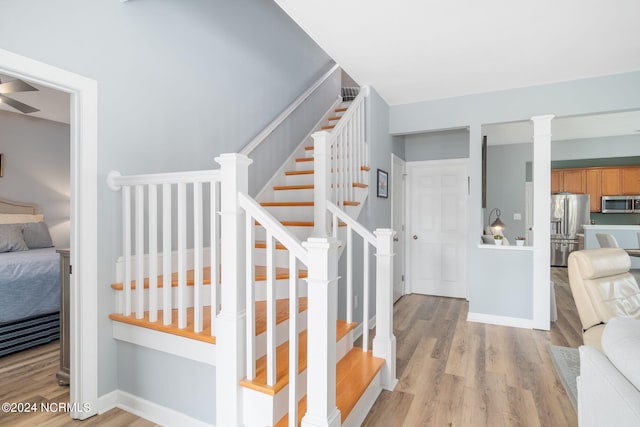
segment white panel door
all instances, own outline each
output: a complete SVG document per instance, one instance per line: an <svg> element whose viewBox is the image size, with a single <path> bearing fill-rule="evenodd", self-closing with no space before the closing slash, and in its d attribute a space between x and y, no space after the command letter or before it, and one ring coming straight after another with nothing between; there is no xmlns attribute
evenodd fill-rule
<svg viewBox="0 0 640 427"><path fill-rule="evenodd" d="M466 281L467 259L468 195L467 161L463 160L437 161L407 163L410 186L409 193L409 242L407 246L409 252L411 289L413 293L463 298L467 296Z"/></svg>

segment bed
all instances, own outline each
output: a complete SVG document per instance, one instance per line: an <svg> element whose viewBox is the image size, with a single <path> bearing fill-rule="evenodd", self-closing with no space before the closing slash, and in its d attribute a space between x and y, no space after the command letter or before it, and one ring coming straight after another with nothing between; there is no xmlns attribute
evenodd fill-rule
<svg viewBox="0 0 640 427"><path fill-rule="evenodd" d="M45 227L49 242L30 245L28 250L20 249L0 253L0 356L2 356L55 340L59 339L60 329L59 313L60 309L60 265L59 256L54 247L37 247L41 246L51 246L50 235L43 222L30 222L28 227L20 228L24 225L19 222L37 215L38 205L0 199L0 228L5 231L0 233L0 247L7 245L6 230L19 228L24 234L24 241L28 242L26 229L32 230L34 226ZM17 222L15 225L4 225Z"/></svg>

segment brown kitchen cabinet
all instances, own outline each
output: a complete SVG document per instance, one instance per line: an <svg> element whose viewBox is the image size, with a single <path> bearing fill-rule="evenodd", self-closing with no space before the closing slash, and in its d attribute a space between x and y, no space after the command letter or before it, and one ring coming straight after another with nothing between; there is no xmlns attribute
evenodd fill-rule
<svg viewBox="0 0 640 427"><path fill-rule="evenodd" d="M582 168L575 168L573 169L555 169L551 171L551 193L569 192L572 193L586 193L586 170Z"/></svg>
<svg viewBox="0 0 640 427"><path fill-rule="evenodd" d="M621 169L621 194L626 195L636 195L640 194L640 167L626 167Z"/></svg>
<svg viewBox="0 0 640 427"><path fill-rule="evenodd" d="M596 168L591 168L586 170L586 191L590 196L590 212L601 212L602 180L602 169Z"/></svg>
<svg viewBox="0 0 640 427"><path fill-rule="evenodd" d="M621 182L621 168L602 168L602 182L601 187L603 196L614 195L622 195Z"/></svg>

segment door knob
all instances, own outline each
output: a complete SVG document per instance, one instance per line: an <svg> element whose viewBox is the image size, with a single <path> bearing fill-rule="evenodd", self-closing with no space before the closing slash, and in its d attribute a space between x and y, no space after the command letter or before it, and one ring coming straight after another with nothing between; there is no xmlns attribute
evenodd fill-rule
<svg viewBox="0 0 640 427"><path fill-rule="evenodd" d="M412 236L414 240L417 240L418 238L418 236L416 235L414 235Z"/></svg>
<svg viewBox="0 0 640 427"><path fill-rule="evenodd" d="M399 238L398 237L394 237L393 240L395 242L399 242Z"/></svg>

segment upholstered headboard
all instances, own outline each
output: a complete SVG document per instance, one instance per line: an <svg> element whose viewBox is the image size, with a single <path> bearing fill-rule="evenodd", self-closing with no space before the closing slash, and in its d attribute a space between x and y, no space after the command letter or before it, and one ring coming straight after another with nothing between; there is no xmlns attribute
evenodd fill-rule
<svg viewBox="0 0 640 427"><path fill-rule="evenodd" d="M36 214L38 211L38 205L33 203L19 202L0 198L0 213L19 214Z"/></svg>

